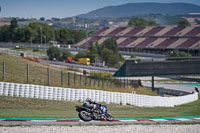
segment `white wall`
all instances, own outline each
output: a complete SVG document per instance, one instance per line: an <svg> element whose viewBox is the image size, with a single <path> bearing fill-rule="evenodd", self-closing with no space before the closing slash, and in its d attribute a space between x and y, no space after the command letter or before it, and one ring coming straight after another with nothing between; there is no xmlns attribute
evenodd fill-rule
<svg viewBox="0 0 200 133"><path fill-rule="evenodd" d="M198 93L196 93L184 96L172 97L171 97L149 96L136 94L127 93L109 92L99 90L77 89L67 88L53 87L36 85L26 84L21 84L4 82L0 82L0 95L3 96L14 96L18 97L35 98L43 99L56 100L78 101L85 101L85 99L89 97L96 101L97 102L104 102L108 104L110 103L121 104L125 105L128 104L136 106L145 107L174 107L175 105L179 105L191 102L198 100Z"/></svg>

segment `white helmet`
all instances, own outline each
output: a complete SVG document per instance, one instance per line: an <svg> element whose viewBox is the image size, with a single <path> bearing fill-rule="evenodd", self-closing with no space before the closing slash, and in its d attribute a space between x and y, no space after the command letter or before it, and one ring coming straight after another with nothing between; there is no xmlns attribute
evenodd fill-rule
<svg viewBox="0 0 200 133"><path fill-rule="evenodd" d="M91 102L92 101L91 98L87 98L86 101L87 102Z"/></svg>

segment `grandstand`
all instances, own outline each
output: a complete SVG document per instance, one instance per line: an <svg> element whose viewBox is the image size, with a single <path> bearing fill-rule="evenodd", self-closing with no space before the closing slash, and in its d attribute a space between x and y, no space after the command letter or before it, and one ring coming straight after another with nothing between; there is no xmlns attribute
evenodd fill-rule
<svg viewBox="0 0 200 133"><path fill-rule="evenodd" d="M118 44L118 48L123 51L135 51L157 53L167 52L167 51L176 49L177 50L185 51L189 52L193 55L199 55L200 51L200 26L189 26L185 27L181 26L172 27L168 26L166 27L160 26L152 27L148 26L150 27L106 27L98 31L88 38L88 41L84 40L83 40L74 46L77 47L82 48L86 48L93 43L95 43L102 44L106 39L111 38L112 38L116 40Z"/></svg>

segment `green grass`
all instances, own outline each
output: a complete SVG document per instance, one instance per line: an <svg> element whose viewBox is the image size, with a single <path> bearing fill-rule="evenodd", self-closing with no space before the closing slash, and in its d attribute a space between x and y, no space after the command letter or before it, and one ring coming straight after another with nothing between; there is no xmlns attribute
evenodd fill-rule
<svg viewBox="0 0 200 133"><path fill-rule="evenodd" d="M0 53L0 81L4 81L2 79L2 64L4 60L5 62L6 72L6 76L5 81L7 82L20 83L27 83L27 72L26 67L28 63L29 65L29 84L44 85L48 85L47 78L47 69L49 66L50 70L50 86L66 87L75 88L95 89L114 92L125 92L129 93L133 91L136 91L138 95L139 94L153 95L157 95L156 92L152 92L151 90L144 88L133 88L129 86L127 87L120 86L122 87L117 86L112 83L110 87L110 85L106 80L103 87L102 84L102 80L100 80L99 85L98 87L97 79L95 83L96 85L94 87L94 79L92 78L87 78L87 83L85 87L85 80L83 76L81 80L81 86L79 82L80 80L80 75L76 76L76 81L74 86L74 74L70 74L70 84L68 87L68 68L70 67L61 67L47 64L34 62L17 57L11 56L6 54ZM63 72L63 83L61 86L61 69ZM90 85L90 81L91 79L91 83Z"/></svg>
<svg viewBox="0 0 200 133"><path fill-rule="evenodd" d="M46 52L43 50L36 49L24 48L15 48L11 50L21 51L35 53L42 54L46 55Z"/></svg>
<svg viewBox="0 0 200 133"><path fill-rule="evenodd" d="M80 105L83 103L77 102L62 101L48 100L34 99L22 98L12 97L0 96L0 118L77 118L79 113L75 111L75 107L76 105ZM191 103L179 106L173 107L175 108L161 107L151 108L143 107L125 106L113 104L108 105L108 112L109 112L115 116L115 118L153 118L170 117L191 116L200 116L200 98L199 100Z"/></svg>

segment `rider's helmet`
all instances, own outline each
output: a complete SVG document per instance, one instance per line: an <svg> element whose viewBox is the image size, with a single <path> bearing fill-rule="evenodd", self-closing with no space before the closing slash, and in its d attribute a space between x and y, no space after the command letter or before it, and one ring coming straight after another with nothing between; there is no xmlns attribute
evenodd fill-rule
<svg viewBox="0 0 200 133"><path fill-rule="evenodd" d="M86 101L87 102L91 102L92 101L91 98L87 98Z"/></svg>

